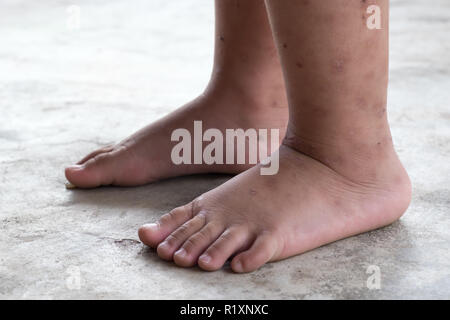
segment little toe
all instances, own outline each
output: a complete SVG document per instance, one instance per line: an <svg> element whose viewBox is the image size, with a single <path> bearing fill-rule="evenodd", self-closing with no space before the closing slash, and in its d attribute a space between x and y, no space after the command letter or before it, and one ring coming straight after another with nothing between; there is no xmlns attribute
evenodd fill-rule
<svg viewBox="0 0 450 320"><path fill-rule="evenodd" d="M249 249L237 255L232 259L231 263L231 267L234 272L240 273L244 273L253 271L257 269L272 259L276 252L278 247L274 237L267 234L259 235Z"/></svg>
<svg viewBox="0 0 450 320"><path fill-rule="evenodd" d="M212 271L220 269L231 255L232 255L249 244L251 238L250 234L246 228L237 227L233 228L230 228L224 231L216 241L209 246L207 250L199 257L198 262L199 267L207 271Z"/></svg>

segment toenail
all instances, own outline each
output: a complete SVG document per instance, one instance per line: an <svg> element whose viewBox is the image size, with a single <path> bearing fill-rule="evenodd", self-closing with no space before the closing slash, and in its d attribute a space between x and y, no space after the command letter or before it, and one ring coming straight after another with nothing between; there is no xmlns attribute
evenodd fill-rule
<svg viewBox="0 0 450 320"><path fill-rule="evenodd" d="M186 254L186 250L183 248L182 248L175 252L175 256L176 255L179 257L184 257Z"/></svg>
<svg viewBox="0 0 450 320"><path fill-rule="evenodd" d="M243 267L241 261L238 260L235 264L234 266L234 270L237 272L243 272Z"/></svg>
<svg viewBox="0 0 450 320"><path fill-rule="evenodd" d="M207 264L211 261L211 257L207 254L203 254L205 255L200 256L199 260L200 260L205 263Z"/></svg>
<svg viewBox="0 0 450 320"><path fill-rule="evenodd" d="M159 228L158 224L154 223L149 223L151 224L146 224L141 227L144 229L146 229L150 231L155 231Z"/></svg>
<svg viewBox="0 0 450 320"><path fill-rule="evenodd" d="M84 167L81 165L71 165L67 167L67 169L72 170L80 170Z"/></svg>
<svg viewBox="0 0 450 320"><path fill-rule="evenodd" d="M160 249L165 249L169 247L169 244L165 241L161 243L158 245L159 250Z"/></svg>

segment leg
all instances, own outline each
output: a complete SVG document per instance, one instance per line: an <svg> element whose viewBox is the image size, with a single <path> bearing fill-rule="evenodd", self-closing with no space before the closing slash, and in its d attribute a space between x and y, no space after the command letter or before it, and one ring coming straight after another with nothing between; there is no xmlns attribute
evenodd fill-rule
<svg viewBox="0 0 450 320"><path fill-rule="evenodd" d="M75 165L66 168L66 177L74 185L87 188L110 184L126 186L143 184L168 177L189 174L213 172L238 173L250 167L250 165L173 165L170 156L173 145L170 141L171 133L178 128L185 128L193 132L193 120L203 120L203 129L216 128L221 130L239 128L278 128L284 134L288 116L287 104L282 73L263 0L216 0L216 37L214 65L210 83L204 93L198 98L160 120L149 125L115 146L103 148L92 153Z"/></svg>
<svg viewBox="0 0 450 320"><path fill-rule="evenodd" d="M259 164L196 199L189 205L175 209L156 224L140 228L140 238L149 245L157 246L160 256L167 259L173 258L178 265L189 266L198 263L204 270L217 270L229 258L234 255L230 266L237 272L249 272L268 262L286 258L343 238L390 224L404 213L410 202L410 184L409 179L393 148L386 115L386 100L388 68L388 0L379 0L383 22L381 30L369 30L366 26L365 13L370 1L352 0L315 1L293 0L289 1L267 0L267 6L283 69L288 95L290 117L287 133L279 152L280 169L277 175L263 177L259 173Z"/></svg>

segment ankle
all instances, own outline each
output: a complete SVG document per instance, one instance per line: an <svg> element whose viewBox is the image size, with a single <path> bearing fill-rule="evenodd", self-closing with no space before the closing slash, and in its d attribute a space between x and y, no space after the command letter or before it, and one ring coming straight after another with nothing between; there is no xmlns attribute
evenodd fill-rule
<svg viewBox="0 0 450 320"><path fill-rule="evenodd" d="M300 153L299 157L305 156L319 162L332 170L337 181L351 190L356 190L363 195L373 195L376 200L376 211L383 217L383 221L391 223L399 219L406 211L411 201L412 188L409 177L393 148L388 146L384 152L384 156L379 156L375 158L357 156L352 150L340 149L336 149L330 145L311 145L290 136L281 141L283 145Z"/></svg>
<svg viewBox="0 0 450 320"><path fill-rule="evenodd" d="M221 73L213 74L203 94L203 95L215 99L220 99L224 101L228 101L232 104L240 106L240 111L246 111L259 112L267 112L267 110L277 110L287 116L288 112L288 104L284 82L282 75L275 72L275 74L270 73L265 75L250 76L246 74L242 75L235 75L223 72ZM233 105L228 106L233 108Z"/></svg>
<svg viewBox="0 0 450 320"><path fill-rule="evenodd" d="M388 189L397 189L398 186L404 186L404 189L410 189L410 180L394 149L390 135L381 141L372 143L363 142L359 144L354 142L333 141L329 140L325 142L318 140L310 139L293 135L291 130L289 130L282 142L282 144L323 164L345 178L357 183L370 185L373 184L382 185Z"/></svg>

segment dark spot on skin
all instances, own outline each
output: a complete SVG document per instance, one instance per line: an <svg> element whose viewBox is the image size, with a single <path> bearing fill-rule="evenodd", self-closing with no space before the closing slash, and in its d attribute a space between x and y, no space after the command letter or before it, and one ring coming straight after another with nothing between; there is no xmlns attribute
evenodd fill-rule
<svg viewBox="0 0 450 320"><path fill-rule="evenodd" d="M384 116L386 112L386 108L382 108L379 112L379 116L382 117Z"/></svg>
<svg viewBox="0 0 450 320"><path fill-rule="evenodd" d="M287 48L288 47L286 43L283 43L283 48Z"/></svg>
<svg viewBox="0 0 450 320"><path fill-rule="evenodd" d="M338 199L334 199L334 201L333 202L335 207L341 207L342 205L341 201Z"/></svg>
<svg viewBox="0 0 450 320"><path fill-rule="evenodd" d="M299 62L297 62L296 65L298 68L303 68L303 64Z"/></svg>
<svg viewBox="0 0 450 320"><path fill-rule="evenodd" d="M361 6L365 7L366 6L369 4L375 4L375 5L377 4L377 0L362 0L360 1L361 5Z"/></svg>
<svg viewBox="0 0 450 320"><path fill-rule="evenodd" d="M381 144L381 142L377 142L377 146L380 146Z"/></svg>
<svg viewBox="0 0 450 320"><path fill-rule="evenodd" d="M374 72L373 70L369 72L364 75L364 77L366 80L370 80L374 79L376 75L375 70Z"/></svg>
<svg viewBox="0 0 450 320"><path fill-rule="evenodd" d="M224 41L224 37L222 36L221 35L219 39L221 40L219 41Z"/></svg>
<svg viewBox="0 0 450 320"><path fill-rule="evenodd" d="M333 65L333 69L337 72L340 73L344 71L344 61L341 59L337 60L336 60Z"/></svg>
<svg viewBox="0 0 450 320"><path fill-rule="evenodd" d="M377 116L381 118L384 117L384 116L386 112L386 102L384 101L379 101L371 106L371 109L373 113L377 115Z"/></svg>
<svg viewBox="0 0 450 320"><path fill-rule="evenodd" d="M363 97L358 97L356 100L357 107L362 110L368 109L367 108L367 102L365 98Z"/></svg>

